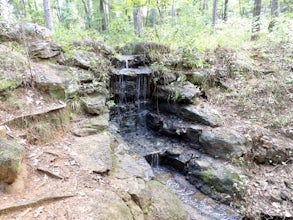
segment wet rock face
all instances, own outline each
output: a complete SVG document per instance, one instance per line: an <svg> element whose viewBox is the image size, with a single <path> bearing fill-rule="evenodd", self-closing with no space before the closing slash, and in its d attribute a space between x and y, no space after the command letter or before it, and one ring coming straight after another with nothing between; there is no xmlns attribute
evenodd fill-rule
<svg viewBox="0 0 293 220"><path fill-rule="evenodd" d="M217 193L222 193L230 195L230 201L233 197L237 197L241 198L247 183L247 177L238 169L229 164L223 164L223 162L206 156L202 156L199 158L191 159L188 164L187 171L187 175L188 181L193 184L204 192L208 194L216 196L216 198L223 200L225 199L225 195L224 197Z"/></svg>
<svg viewBox="0 0 293 220"><path fill-rule="evenodd" d="M151 129L159 133L167 136L172 137L188 140L192 140L194 144L195 143L199 143L199 139L201 132L202 134L203 127L200 126L187 123L179 119L175 116L163 114L159 114L151 112L149 112L146 116L146 125Z"/></svg>
<svg viewBox="0 0 293 220"><path fill-rule="evenodd" d="M123 55L120 57L116 58L116 57L111 59L111 62L114 67L118 69L127 68L136 68L148 65L149 63L145 55L141 54L142 55Z"/></svg>
<svg viewBox="0 0 293 220"><path fill-rule="evenodd" d="M22 160L23 160L24 155L25 151L24 147L13 141L11 141L0 139L0 181L2 181L9 184L13 182L16 178L20 170Z"/></svg>
<svg viewBox="0 0 293 220"><path fill-rule="evenodd" d="M112 72L110 79L111 96L115 104L111 109L112 110L111 117L119 126L119 130L125 132L131 132L136 131L138 123L143 119L143 115L145 115L145 108L148 103L148 99L150 95L150 76L151 72L150 68L142 67L137 68L126 68L117 70Z"/></svg>

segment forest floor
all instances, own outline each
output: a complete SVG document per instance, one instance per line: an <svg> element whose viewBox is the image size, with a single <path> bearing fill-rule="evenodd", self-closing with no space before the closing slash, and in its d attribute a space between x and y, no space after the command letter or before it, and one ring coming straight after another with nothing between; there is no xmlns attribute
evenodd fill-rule
<svg viewBox="0 0 293 220"><path fill-rule="evenodd" d="M253 48L237 53L224 49L217 51L215 56L224 58L227 67L232 69L231 73L223 79L223 87L215 87L208 90L209 101L216 106L223 115L227 126L234 128L242 133L247 134L249 138L255 142L267 140L268 142L267 150L275 145L293 150L293 96L293 44L285 44L278 47ZM258 164L253 161L236 161L246 172L250 179L245 198L247 216L259 216L261 212L267 214L264 218L271 216L293 217L293 190L287 186L289 182L292 188L293 178L293 158L288 159L279 164L268 161L264 164ZM218 68L222 68L223 59L217 59Z"/></svg>

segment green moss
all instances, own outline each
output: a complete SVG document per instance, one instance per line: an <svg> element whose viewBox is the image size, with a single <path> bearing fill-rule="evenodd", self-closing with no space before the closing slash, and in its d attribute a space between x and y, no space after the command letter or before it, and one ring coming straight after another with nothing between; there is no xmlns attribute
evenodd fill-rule
<svg viewBox="0 0 293 220"><path fill-rule="evenodd" d="M0 141L0 180L4 180L4 181L9 183L13 182L17 175L20 169L20 165L24 155L25 151L23 147L16 142L15 141L1 140Z"/></svg>

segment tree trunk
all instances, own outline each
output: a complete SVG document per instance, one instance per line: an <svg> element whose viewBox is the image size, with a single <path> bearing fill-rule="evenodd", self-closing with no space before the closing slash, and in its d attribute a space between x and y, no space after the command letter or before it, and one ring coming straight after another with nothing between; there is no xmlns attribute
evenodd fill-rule
<svg viewBox="0 0 293 220"><path fill-rule="evenodd" d="M52 15L51 17L50 1L48 0L43 0L43 4L44 10L45 19L46 27L51 30L53 30Z"/></svg>
<svg viewBox="0 0 293 220"><path fill-rule="evenodd" d="M139 8L140 7L136 8L133 12L134 27L136 34L140 37L144 36L143 35L143 18L141 9Z"/></svg>
<svg viewBox="0 0 293 220"><path fill-rule="evenodd" d="M91 7L90 0L84 1L86 0L82 0L83 6L84 6L85 16L85 25L87 29L90 29L92 25L91 26L91 22L92 24L91 19L92 21L91 16Z"/></svg>
<svg viewBox="0 0 293 220"><path fill-rule="evenodd" d="M60 0L55 0L56 10L57 17L59 22L62 22L62 15L61 11Z"/></svg>
<svg viewBox="0 0 293 220"><path fill-rule="evenodd" d="M217 9L217 0L213 0L213 4L212 17L212 25L214 29L216 23Z"/></svg>
<svg viewBox="0 0 293 220"><path fill-rule="evenodd" d="M101 27L102 31L104 31L108 29L108 24L109 20L108 16L109 16L108 2L105 0L100 0L100 12L102 17L101 22Z"/></svg>
<svg viewBox="0 0 293 220"><path fill-rule="evenodd" d="M261 6L261 0L256 0L254 1L253 18L252 31L252 35L251 39L254 40L256 40L258 37L258 33L260 30L260 22Z"/></svg>
<svg viewBox="0 0 293 220"><path fill-rule="evenodd" d="M278 16L279 18L280 8L280 4L279 0L271 0L271 20L269 24L268 30L271 32L275 26L277 22L276 19Z"/></svg>
<svg viewBox="0 0 293 220"><path fill-rule="evenodd" d="M38 7L37 2L38 1L34 0L34 7L37 12L39 8Z"/></svg>
<svg viewBox="0 0 293 220"><path fill-rule="evenodd" d="M152 19L152 27L155 27L156 25L156 9L154 8L151 9Z"/></svg>
<svg viewBox="0 0 293 220"><path fill-rule="evenodd" d="M226 21L227 21L228 17L227 15L228 11L228 0L225 0L224 5L224 14L223 12L224 16L223 14L223 20Z"/></svg>
<svg viewBox="0 0 293 220"><path fill-rule="evenodd" d="M175 8L175 0L172 0L172 17L173 23L175 20L176 13Z"/></svg>
<svg viewBox="0 0 293 220"><path fill-rule="evenodd" d="M27 14L26 9L26 5L24 0L21 0L22 8L23 8L22 13L22 17L26 17Z"/></svg>
<svg viewBox="0 0 293 220"><path fill-rule="evenodd" d="M202 0L202 14L204 14L207 9L208 11L208 0Z"/></svg>

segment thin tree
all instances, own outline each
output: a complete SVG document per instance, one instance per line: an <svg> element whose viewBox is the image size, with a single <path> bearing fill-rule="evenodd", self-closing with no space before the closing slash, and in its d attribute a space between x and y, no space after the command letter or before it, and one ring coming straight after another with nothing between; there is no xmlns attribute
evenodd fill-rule
<svg viewBox="0 0 293 220"><path fill-rule="evenodd" d="M202 13L204 14L205 11L208 10L208 0L202 0Z"/></svg>
<svg viewBox="0 0 293 220"><path fill-rule="evenodd" d="M268 29L270 32L274 30L273 29L276 24L277 23L276 18L279 17L280 11L280 4L279 0L271 0L271 20L269 24Z"/></svg>
<svg viewBox="0 0 293 220"><path fill-rule="evenodd" d="M83 6L84 6L85 16L85 24L86 28L90 29L92 26L92 21L91 8L91 4L90 0L82 0Z"/></svg>
<svg viewBox="0 0 293 220"><path fill-rule="evenodd" d="M53 30L53 25L51 13L50 2L49 0L43 0L44 13L46 26L48 29Z"/></svg>
<svg viewBox="0 0 293 220"><path fill-rule="evenodd" d="M59 22L62 22L62 12L61 11L60 0L55 0L55 5L57 17Z"/></svg>
<svg viewBox="0 0 293 220"><path fill-rule="evenodd" d="M172 0L172 15L173 25L175 22L175 18L176 14L175 7L175 0Z"/></svg>
<svg viewBox="0 0 293 220"><path fill-rule="evenodd" d="M228 20L228 14L227 16L228 12L228 0L225 0L224 3L224 9L223 16L223 20L226 21Z"/></svg>
<svg viewBox="0 0 293 220"><path fill-rule="evenodd" d="M258 34L260 30L260 22L261 6L261 0L254 0L253 18L252 29L252 35L251 39L253 40L256 40L258 38Z"/></svg>
<svg viewBox="0 0 293 220"><path fill-rule="evenodd" d="M21 2L23 10L23 17L26 17L27 14L25 1L23 0L21 0Z"/></svg>
<svg viewBox="0 0 293 220"><path fill-rule="evenodd" d="M155 27L156 25L156 9L154 8L151 9L152 23L152 27Z"/></svg>
<svg viewBox="0 0 293 220"><path fill-rule="evenodd" d="M213 4L212 15L212 25L214 29L216 23L217 9L217 0L213 0Z"/></svg>
<svg viewBox="0 0 293 220"><path fill-rule="evenodd" d="M136 34L140 37L144 36L143 35L143 19L142 12L140 7L138 7L134 9L133 13L134 27Z"/></svg>
<svg viewBox="0 0 293 220"><path fill-rule="evenodd" d="M101 27L102 31L104 31L108 29L109 19L109 5L107 0L100 0L100 5L98 6L100 6L99 10L100 8L100 13L102 16L101 23Z"/></svg>

